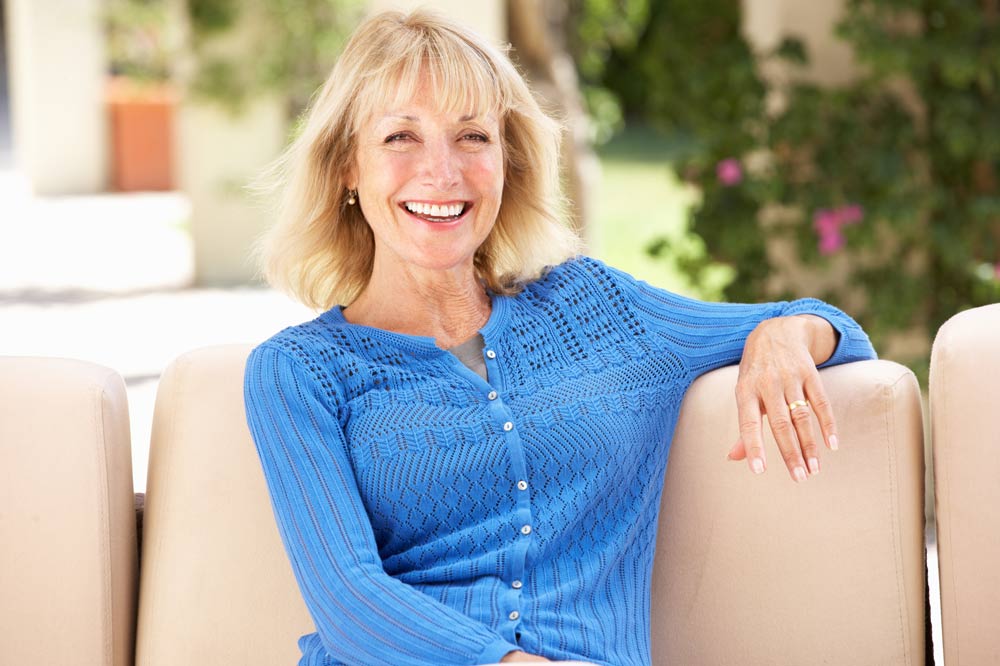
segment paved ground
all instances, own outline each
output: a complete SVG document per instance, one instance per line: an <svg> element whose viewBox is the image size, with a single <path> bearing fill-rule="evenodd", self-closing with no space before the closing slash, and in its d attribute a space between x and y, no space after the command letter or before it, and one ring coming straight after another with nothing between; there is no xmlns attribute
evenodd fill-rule
<svg viewBox="0 0 1000 666"><path fill-rule="evenodd" d="M0 354L60 356L89 360L113 368L124 376L128 390L132 436L134 486L138 493L144 490L155 392L161 372L172 359L190 349L213 344L261 341L284 326L311 318L311 311L270 290L254 286L226 289L193 288L192 250L187 228L188 203L177 193L67 197L37 199L29 197L14 174L0 170ZM928 527L928 568L936 664L943 664L936 545L932 526Z"/></svg>

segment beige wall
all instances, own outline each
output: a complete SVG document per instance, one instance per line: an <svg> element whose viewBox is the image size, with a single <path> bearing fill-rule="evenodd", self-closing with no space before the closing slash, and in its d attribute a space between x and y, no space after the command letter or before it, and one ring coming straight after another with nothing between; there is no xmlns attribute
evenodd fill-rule
<svg viewBox="0 0 1000 666"><path fill-rule="evenodd" d="M810 65L804 72L808 78L821 84L834 85L847 82L853 77L857 67L851 50L848 45L833 34L833 28L842 15L844 0L742 0L744 35L758 53L763 53L773 50L785 36L798 38L806 44L810 57ZM788 76L788 70L769 67L767 73L776 83Z"/></svg>
<svg viewBox="0 0 1000 666"><path fill-rule="evenodd" d="M238 112L233 112L213 101L183 93L194 70L194 56L188 48L190 37L185 0L169 0L172 22L175 27L179 55L175 63L175 79L182 94L177 110L174 138L175 169L174 178L177 187L189 197L191 205L190 224L194 250L195 283L204 286L224 286L249 283L255 280L257 271L251 256L254 243L271 221L267 203L253 196L247 188L280 154L285 145L289 125L285 100L277 95L261 95L248 101ZM204 45L211 55L225 58L252 57L256 41L263 33L259 15L248 5L234 29Z"/></svg>
<svg viewBox="0 0 1000 666"><path fill-rule="evenodd" d="M101 22L102 0L8 0L6 5L9 55L12 134L15 163L24 174L36 194L92 193L103 190L107 184L108 145L104 93L106 63Z"/></svg>
<svg viewBox="0 0 1000 666"><path fill-rule="evenodd" d="M251 282L256 272L250 256L253 243L272 220L265 205L251 196L246 189L247 184L278 156L284 146L287 124L283 102L273 98L261 98L250 103L240 115L234 116L217 106L190 101L178 107L174 142L178 165L175 175L177 186L191 199L191 231L194 248L195 280L200 285L223 286Z"/></svg>

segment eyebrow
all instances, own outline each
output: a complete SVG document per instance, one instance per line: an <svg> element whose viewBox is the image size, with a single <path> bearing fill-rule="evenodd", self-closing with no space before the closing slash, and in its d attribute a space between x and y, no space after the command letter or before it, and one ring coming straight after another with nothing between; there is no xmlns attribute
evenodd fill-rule
<svg viewBox="0 0 1000 666"><path fill-rule="evenodd" d="M405 120L411 122L419 122L419 118L415 116L405 115L388 114L382 119L392 118ZM474 119L478 116L470 114L461 116L458 120L460 122L466 122Z"/></svg>

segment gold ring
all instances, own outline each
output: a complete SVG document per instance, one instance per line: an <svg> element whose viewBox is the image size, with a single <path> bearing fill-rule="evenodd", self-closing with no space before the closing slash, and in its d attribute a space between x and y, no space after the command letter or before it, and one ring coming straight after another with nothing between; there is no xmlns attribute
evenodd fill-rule
<svg viewBox="0 0 1000 666"><path fill-rule="evenodd" d="M797 408L802 407L809 408L810 406L809 402L804 400L797 400L787 404L789 411L793 411Z"/></svg>

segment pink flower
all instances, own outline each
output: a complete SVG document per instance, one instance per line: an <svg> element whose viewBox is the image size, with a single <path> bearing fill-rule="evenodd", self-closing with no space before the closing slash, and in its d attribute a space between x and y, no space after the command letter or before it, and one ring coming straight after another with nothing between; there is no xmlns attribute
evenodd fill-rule
<svg viewBox="0 0 1000 666"><path fill-rule="evenodd" d="M842 233L838 229L829 233L820 235L818 246L820 253L827 256L833 254L842 249L846 242Z"/></svg>
<svg viewBox="0 0 1000 666"><path fill-rule="evenodd" d="M863 208L855 203L833 209L820 209L815 212L813 218L814 229L818 236L818 249L822 255L832 255L844 247L846 240L841 230L841 226L857 224L864 218Z"/></svg>
<svg viewBox="0 0 1000 666"><path fill-rule="evenodd" d="M864 215L862 206L855 204L850 204L837 209L842 224L855 224L861 221Z"/></svg>
<svg viewBox="0 0 1000 666"><path fill-rule="evenodd" d="M717 163L716 172L719 182L728 187L739 184L743 178L743 174L741 164L739 160L735 158L727 158Z"/></svg>
<svg viewBox="0 0 1000 666"><path fill-rule="evenodd" d="M840 221L836 211L827 209L819 209L814 215L814 229L822 236L837 231L840 225Z"/></svg>

